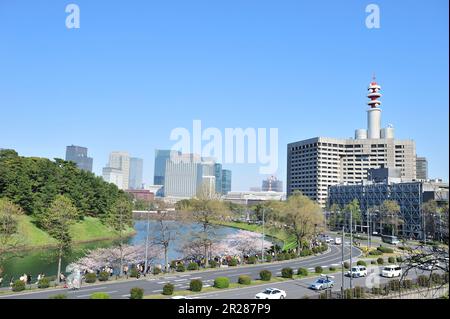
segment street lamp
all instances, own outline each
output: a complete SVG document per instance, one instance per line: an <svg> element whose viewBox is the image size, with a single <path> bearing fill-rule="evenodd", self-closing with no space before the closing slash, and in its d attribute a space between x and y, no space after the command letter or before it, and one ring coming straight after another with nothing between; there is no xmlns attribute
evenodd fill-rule
<svg viewBox="0 0 450 319"><path fill-rule="evenodd" d="M262 235L261 252L261 260L263 263L264 259L264 249L265 231L265 207L262 207L262 214L263 212L262 219Z"/></svg>
<svg viewBox="0 0 450 319"><path fill-rule="evenodd" d="M148 254L149 236L150 220L149 215L150 217L150 211L148 211L147 214L147 224L146 235L145 252L145 257L144 274L146 274L148 267Z"/></svg>

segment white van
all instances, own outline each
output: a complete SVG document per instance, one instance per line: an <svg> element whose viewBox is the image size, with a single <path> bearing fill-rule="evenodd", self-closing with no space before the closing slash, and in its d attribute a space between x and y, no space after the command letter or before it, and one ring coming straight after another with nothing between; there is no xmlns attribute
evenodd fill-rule
<svg viewBox="0 0 450 319"><path fill-rule="evenodd" d="M335 240L335 245L341 245L342 243L342 238L340 237L336 237Z"/></svg>
<svg viewBox="0 0 450 319"><path fill-rule="evenodd" d="M402 271L400 266L396 265L388 265L390 266L385 266L383 270L382 271L381 276L389 278L399 277L402 275Z"/></svg>

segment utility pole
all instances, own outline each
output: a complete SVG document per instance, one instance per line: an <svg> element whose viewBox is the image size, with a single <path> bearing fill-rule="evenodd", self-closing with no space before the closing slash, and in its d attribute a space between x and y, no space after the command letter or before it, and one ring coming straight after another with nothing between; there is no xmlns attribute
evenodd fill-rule
<svg viewBox="0 0 450 319"><path fill-rule="evenodd" d="M345 226L342 226L342 248L341 253L342 251L341 258L341 263L342 267L341 268L342 272L341 291L341 296L343 300L344 298L344 283L345 279L344 268L344 259L345 239Z"/></svg>
<svg viewBox="0 0 450 319"><path fill-rule="evenodd" d="M352 256L353 238L353 221L352 214L353 216L353 212L351 209L350 214L350 288L352 293L353 284L352 281L353 277L352 272Z"/></svg>
<svg viewBox="0 0 450 319"><path fill-rule="evenodd" d="M147 224L146 235L145 252L145 263L144 274L146 274L148 267L148 254L149 236L150 220L149 215L150 217L150 212L147 212Z"/></svg>
<svg viewBox="0 0 450 319"><path fill-rule="evenodd" d="M265 231L265 207L262 207L262 214L263 212L262 219L262 235L261 252L261 262L264 262L264 249Z"/></svg>

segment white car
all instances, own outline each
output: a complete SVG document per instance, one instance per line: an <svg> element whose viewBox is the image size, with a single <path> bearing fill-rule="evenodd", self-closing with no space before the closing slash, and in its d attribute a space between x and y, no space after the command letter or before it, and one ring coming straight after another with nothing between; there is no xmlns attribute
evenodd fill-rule
<svg viewBox="0 0 450 319"><path fill-rule="evenodd" d="M267 288L269 289L265 289L264 291L257 294L256 293L255 299L285 299L286 297L286 292L280 289L272 288Z"/></svg>
<svg viewBox="0 0 450 319"><path fill-rule="evenodd" d="M352 269L347 272L347 276L350 276L354 278L365 277L367 276L368 272L367 273L367 268L364 266L354 266L356 267L352 267Z"/></svg>
<svg viewBox="0 0 450 319"><path fill-rule="evenodd" d="M400 277L402 274L402 270L400 266L396 265L388 265L387 267L386 265L382 271L381 276L389 278Z"/></svg>
<svg viewBox="0 0 450 319"><path fill-rule="evenodd" d="M335 245L341 245L342 243L342 238L340 237L336 237L334 243L335 241Z"/></svg>

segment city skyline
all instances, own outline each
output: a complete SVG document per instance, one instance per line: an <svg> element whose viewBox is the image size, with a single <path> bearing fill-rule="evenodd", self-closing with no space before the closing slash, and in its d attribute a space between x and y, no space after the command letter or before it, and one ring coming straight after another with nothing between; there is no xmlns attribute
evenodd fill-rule
<svg viewBox="0 0 450 319"><path fill-rule="evenodd" d="M171 149L170 132L177 127L191 128L193 119L201 119L206 127L216 127L222 131L228 127L279 128L279 168L275 175L282 180L286 180L286 164L285 144L316 136L345 138L353 135L353 128L365 126L365 88L374 71L383 87L383 127L393 122L399 139L415 139L418 156L428 158L428 177L448 179L448 32L443 26L448 25L448 2L436 1L425 6L419 3L380 1L382 24L379 30L365 28L365 4L352 3L323 5L290 1L278 6L259 2L257 9L248 3L207 4L200 1L189 6L179 2L173 11L168 5L140 2L139 11L150 13L147 18L134 9L118 4L106 6L108 14L104 13L105 3L79 2L82 18L81 29L68 31L64 26L63 3L31 4L20 2L1 4L10 13L4 16L0 10L0 33L11 45L0 54L5 77L0 80L0 105L4 106L4 116L13 119L0 126L0 148L14 148L23 156L55 157L64 158L64 146L72 144L85 146L94 160L93 172L99 176L111 150L124 149L144 160L144 183L153 184L154 149ZM257 165L226 165L233 173L233 190L246 190L268 177L259 174ZM38 26L30 31L27 22ZM233 13L233 24L229 23L229 13ZM15 29L14 39L7 30ZM409 94L413 86L421 89ZM66 120L69 111L71 122ZM85 78L88 70L92 76ZM204 25L214 26L205 30Z"/></svg>

